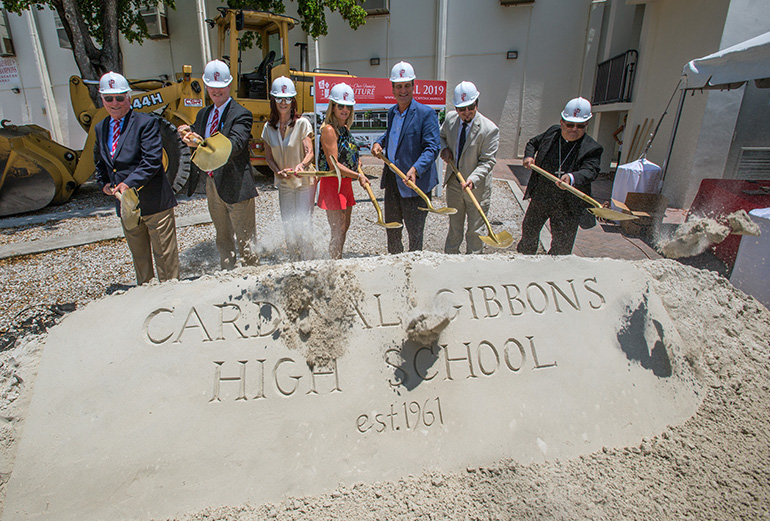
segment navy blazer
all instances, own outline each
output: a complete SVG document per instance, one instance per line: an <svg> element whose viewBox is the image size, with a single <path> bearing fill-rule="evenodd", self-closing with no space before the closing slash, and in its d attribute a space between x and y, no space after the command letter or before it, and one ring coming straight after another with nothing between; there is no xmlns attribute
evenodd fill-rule
<svg viewBox="0 0 770 521"><path fill-rule="evenodd" d="M232 204L244 201L257 196L257 192L250 160L249 144L253 122L253 116L250 112L231 98L220 118L218 128L220 133L226 136L232 142L232 150L228 162L222 167L212 172L218 195L225 203ZM214 106L213 104L199 111L191 129L201 136L205 136L207 122ZM192 164L191 168L196 169L204 176L208 175L201 171L196 165Z"/></svg>
<svg viewBox="0 0 770 521"><path fill-rule="evenodd" d="M156 116L129 110L122 128L114 156L110 154L109 132L110 116L96 124L96 145L94 149L95 177L101 189L109 182L113 187L122 182L131 188L138 188L139 207L143 216L151 215L175 207L177 203L172 187L165 175L162 163L162 143L160 135L160 125ZM119 215L119 203L116 199L116 208Z"/></svg>
<svg viewBox="0 0 770 521"><path fill-rule="evenodd" d="M388 143L389 137L388 131L376 141L384 149L383 153L387 158L387 149L392 146L396 147L395 159L394 163L405 175L411 167L415 167L417 174L416 185L427 194L438 184L438 175L435 163L440 150L440 134L438 118L434 110L412 99L406 114L398 141L395 145ZM416 192L401 182L397 183L401 197L405 198L419 196ZM398 104L388 110L388 129L390 129ZM385 188L385 176L389 174L390 169L385 165L381 182L381 188Z"/></svg>

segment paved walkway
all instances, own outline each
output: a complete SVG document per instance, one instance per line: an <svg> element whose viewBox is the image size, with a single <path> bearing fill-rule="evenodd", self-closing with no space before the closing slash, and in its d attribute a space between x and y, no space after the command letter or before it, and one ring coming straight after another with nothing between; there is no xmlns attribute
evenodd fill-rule
<svg viewBox="0 0 770 521"><path fill-rule="evenodd" d="M607 224L599 223L589 230L579 229L573 252L576 256L587 257L604 257L629 260L656 259L661 258L660 254L639 238L625 235L618 224L611 223ZM528 201L522 201L523 196L529 176L532 172L521 165L521 160L499 159L492 173L495 178L508 180L510 185L523 209L528 205ZM609 199L612 188L612 181L606 178L601 178L592 184L592 191L593 197L602 203ZM541 233L541 242L547 251L550 244L550 233L548 223Z"/></svg>

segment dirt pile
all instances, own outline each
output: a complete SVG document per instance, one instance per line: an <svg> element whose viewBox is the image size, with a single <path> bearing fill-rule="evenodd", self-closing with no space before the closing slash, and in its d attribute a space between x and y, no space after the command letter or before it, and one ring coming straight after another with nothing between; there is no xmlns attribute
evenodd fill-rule
<svg viewBox="0 0 770 521"><path fill-rule="evenodd" d="M759 236L760 232L759 226L751 220L745 210L740 210L729 215L724 218L725 223L709 218L697 218L690 220L678 227L672 238L662 239L658 241L658 250L665 256L673 259L696 256L705 252L708 248L725 240L730 233Z"/></svg>
<svg viewBox="0 0 770 521"><path fill-rule="evenodd" d="M347 346L346 339L353 323L350 318L355 312L355 305L362 299L362 294L353 275L344 271L338 270L334 262L323 262L319 268L299 269L279 280L275 281L275 286L281 289L285 302L286 322L281 331L281 335L287 346L293 349L302 349L309 367L327 367L331 362L344 354Z"/></svg>
<svg viewBox="0 0 770 521"><path fill-rule="evenodd" d="M504 461L451 473L427 471L393 482L361 483L315 497L291 497L275 504L215 506L179 517L185 521L345 519L495 519L564 520L627 519L632 520L769 520L770 516L770 311L717 275L665 260L636 263L637 267L649 274L651 286L661 299L684 343L686 363L690 364L707 392L699 411L684 424L643 440L638 446L603 450L570 460L550 460L530 465ZM328 264L309 272L304 268L282 279L292 325L281 333L316 364L340 355L344 342L332 341L333 335L345 335L345 330L334 330L332 323L348 324L356 299L352 277ZM0 406L4 478L11 470L15 431L23 422L25 402L39 357L34 342L20 342L0 357ZM440 335L441 323L449 317L432 311L415 314L411 329L417 334ZM490 400L516 398L489 396Z"/></svg>

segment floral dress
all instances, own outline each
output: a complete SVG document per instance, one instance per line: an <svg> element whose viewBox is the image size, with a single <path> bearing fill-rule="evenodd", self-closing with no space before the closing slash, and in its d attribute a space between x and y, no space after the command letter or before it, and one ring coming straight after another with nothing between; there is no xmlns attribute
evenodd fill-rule
<svg viewBox="0 0 770 521"><path fill-rule="evenodd" d="M343 210L356 204L352 187L352 179L343 177L339 187L337 177L325 177L320 179L319 186L318 206L325 210ZM348 128L344 126L336 129L338 136L337 146L338 150L338 162L354 171L358 169L359 153L359 148ZM322 146L319 155L319 169L324 171L333 169L328 163Z"/></svg>

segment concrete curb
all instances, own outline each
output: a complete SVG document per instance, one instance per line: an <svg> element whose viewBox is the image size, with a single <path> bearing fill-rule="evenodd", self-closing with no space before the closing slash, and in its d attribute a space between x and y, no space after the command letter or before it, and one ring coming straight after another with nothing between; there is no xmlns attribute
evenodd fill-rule
<svg viewBox="0 0 770 521"><path fill-rule="evenodd" d="M9 244L0 246L0 259L12 258L18 256L36 254L61 249L89 244L123 237L122 227L114 227L98 231L62 237L19 243ZM176 218L176 228L211 223L211 216L206 213ZM68 212L68 217L77 217L72 212ZM109 210L114 213L114 208Z"/></svg>

